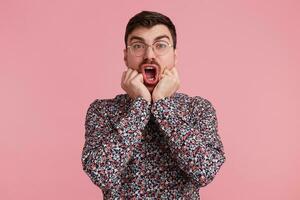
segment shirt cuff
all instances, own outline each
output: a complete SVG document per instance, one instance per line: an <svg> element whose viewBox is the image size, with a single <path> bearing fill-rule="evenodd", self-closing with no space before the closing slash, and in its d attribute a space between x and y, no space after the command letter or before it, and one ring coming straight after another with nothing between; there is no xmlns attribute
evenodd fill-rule
<svg viewBox="0 0 300 200"><path fill-rule="evenodd" d="M157 121L159 123L163 122L163 121L168 123L170 125L175 127L178 122L181 121L180 117L178 114L178 110L177 105L174 100L174 98L169 97L165 97L161 99L160 99L153 103L151 109L151 113L153 114Z"/></svg>
<svg viewBox="0 0 300 200"><path fill-rule="evenodd" d="M150 102L146 101L145 99L141 97L137 97L136 99L131 99L130 101L130 105L127 113L124 117L120 118L120 121L115 124L116 129L117 128L118 132L124 134L125 136L133 134L133 136L138 136L135 134L141 134L141 130L143 130L150 118Z"/></svg>

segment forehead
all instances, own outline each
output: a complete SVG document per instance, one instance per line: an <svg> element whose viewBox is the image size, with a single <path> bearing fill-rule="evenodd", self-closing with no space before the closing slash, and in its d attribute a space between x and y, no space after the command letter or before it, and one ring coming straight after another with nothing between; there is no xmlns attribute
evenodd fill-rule
<svg viewBox="0 0 300 200"><path fill-rule="evenodd" d="M152 43L158 37L164 35L168 36L170 38L169 41L172 42L172 39L171 34L167 26L160 24L157 25L155 25L149 28L143 27L138 27L133 30L132 33L129 34L127 43L128 42L132 39L132 38L137 37L143 38L146 43ZM167 38L164 39L168 40Z"/></svg>

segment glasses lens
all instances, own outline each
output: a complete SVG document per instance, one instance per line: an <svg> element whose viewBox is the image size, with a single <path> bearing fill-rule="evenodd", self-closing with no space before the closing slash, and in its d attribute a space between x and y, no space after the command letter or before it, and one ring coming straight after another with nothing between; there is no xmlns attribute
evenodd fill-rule
<svg viewBox="0 0 300 200"><path fill-rule="evenodd" d="M162 55L166 54L169 48L169 44L168 43L163 41L159 41L159 42L154 43L154 49L156 54L158 55Z"/></svg>
<svg viewBox="0 0 300 200"><path fill-rule="evenodd" d="M140 42L135 42L137 43L133 43L131 46L132 53L136 56L140 56L144 54L145 52L146 47L145 44L144 44Z"/></svg>

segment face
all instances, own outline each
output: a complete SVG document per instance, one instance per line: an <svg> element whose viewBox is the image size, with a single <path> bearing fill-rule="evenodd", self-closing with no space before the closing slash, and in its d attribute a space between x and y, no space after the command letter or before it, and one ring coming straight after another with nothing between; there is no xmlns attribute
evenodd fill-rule
<svg viewBox="0 0 300 200"><path fill-rule="evenodd" d="M152 48L146 48L144 55L138 56L134 55L129 48L124 49L124 59L126 66L135 70L143 74L144 84L151 93L160 79L162 73L165 68L171 69L176 66L177 61L176 50L171 46L166 53L162 55L156 55ZM132 33L128 35L127 44L131 46L140 42L150 45L155 44L166 43L173 45L172 37L170 32L166 25L159 24L149 28L141 27L134 29Z"/></svg>

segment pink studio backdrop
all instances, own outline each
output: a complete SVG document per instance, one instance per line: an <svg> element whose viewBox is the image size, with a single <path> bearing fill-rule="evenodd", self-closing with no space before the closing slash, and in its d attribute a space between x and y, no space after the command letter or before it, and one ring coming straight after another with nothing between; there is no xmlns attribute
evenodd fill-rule
<svg viewBox="0 0 300 200"><path fill-rule="evenodd" d="M299 65L300 5L299 1L293 0L240 1L236 0L218 1L106 1L86 0L34 1L0 0L0 54L1 120L0 153L1 157L0 174L0 199L6 200L29 199L51 200L55 199L90 200L102 199L102 192L94 185L83 171L80 160L84 139L84 122L87 109L90 103L97 98L112 98L123 91L120 86L121 73L125 68L122 51L124 47L123 37L126 24L129 18L141 10L155 10L170 16L177 28L179 61L178 67L182 84L180 91L193 96L198 95L209 99L216 108L219 122L219 133L224 144L227 160L212 183L200 190L202 200L215 200L219 199L238 200L268 199L277 200L300 200L300 161L299 157L300 123Z"/></svg>

